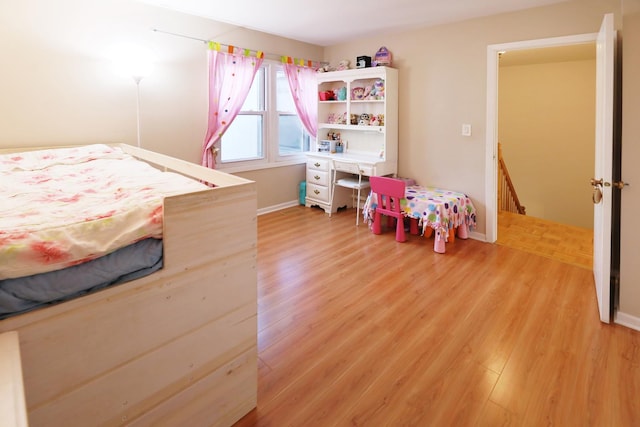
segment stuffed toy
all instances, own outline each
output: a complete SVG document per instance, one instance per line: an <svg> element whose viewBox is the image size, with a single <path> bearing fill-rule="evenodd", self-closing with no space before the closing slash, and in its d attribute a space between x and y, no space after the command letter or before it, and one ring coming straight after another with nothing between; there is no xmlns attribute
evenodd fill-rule
<svg viewBox="0 0 640 427"><path fill-rule="evenodd" d="M360 115L358 125L369 125L370 123L371 116L369 114L365 113L364 113Z"/></svg>
<svg viewBox="0 0 640 427"><path fill-rule="evenodd" d="M372 91L375 91L375 99L384 99L384 93L385 89L384 84L384 80L380 79L379 79L374 82L374 87Z"/></svg>
<svg viewBox="0 0 640 427"><path fill-rule="evenodd" d="M349 69L349 67L350 61L345 59L344 59L340 61L339 62L337 68L336 67L337 71L341 71Z"/></svg>

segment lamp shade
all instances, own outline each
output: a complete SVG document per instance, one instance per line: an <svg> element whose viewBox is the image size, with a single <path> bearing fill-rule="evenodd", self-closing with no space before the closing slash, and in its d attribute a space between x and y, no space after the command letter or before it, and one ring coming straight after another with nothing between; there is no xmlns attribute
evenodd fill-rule
<svg viewBox="0 0 640 427"><path fill-rule="evenodd" d="M149 75L153 69L153 56L150 50L141 46L135 45L127 44L118 46L113 48L112 55L114 68L117 74L124 76L133 78L138 83L143 78Z"/></svg>

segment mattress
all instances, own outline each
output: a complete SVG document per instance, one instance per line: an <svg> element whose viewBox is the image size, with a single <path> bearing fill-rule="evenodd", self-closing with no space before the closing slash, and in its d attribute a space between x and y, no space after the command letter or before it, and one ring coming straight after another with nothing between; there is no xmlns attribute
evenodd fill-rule
<svg viewBox="0 0 640 427"><path fill-rule="evenodd" d="M163 198L167 196L208 189L206 185L175 173L161 171L144 162L139 161L117 147L99 144L79 147L31 151L0 156L0 280L40 274L78 265L111 253L118 249L148 238L160 239L162 235Z"/></svg>
<svg viewBox="0 0 640 427"><path fill-rule="evenodd" d="M161 268L163 263L163 254L162 241L154 238L149 238L137 242L91 261L66 268L30 276L0 280L0 319L69 300L111 286L137 279L153 273Z"/></svg>

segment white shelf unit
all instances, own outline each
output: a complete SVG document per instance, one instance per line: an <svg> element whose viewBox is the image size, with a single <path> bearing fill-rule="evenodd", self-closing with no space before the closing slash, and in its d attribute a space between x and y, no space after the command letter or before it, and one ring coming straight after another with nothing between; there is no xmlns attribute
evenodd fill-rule
<svg viewBox="0 0 640 427"><path fill-rule="evenodd" d="M308 154L307 171L307 193L305 206L319 206L327 212L335 212L338 206L351 206L350 199L346 194L337 194L333 209L331 205L331 167L333 158L356 162L362 165L366 175L392 175L397 173L398 151L398 70L387 67L370 67L372 68L354 69L318 74L318 92L336 91L344 87L346 91L346 99L321 101L318 96L318 135ZM374 87L376 80L384 80L384 96L379 99L354 99L354 89L361 88ZM329 132L339 132L345 150L341 153L319 151L322 140L327 140ZM383 116L383 124L368 125L351 124L352 115L358 119L364 113L378 117Z"/></svg>

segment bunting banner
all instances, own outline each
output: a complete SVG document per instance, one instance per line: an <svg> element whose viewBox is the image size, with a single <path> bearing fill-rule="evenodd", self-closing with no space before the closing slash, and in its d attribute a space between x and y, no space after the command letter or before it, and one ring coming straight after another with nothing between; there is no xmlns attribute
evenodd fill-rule
<svg viewBox="0 0 640 427"><path fill-rule="evenodd" d="M222 47L226 47L227 53L233 55L236 51L242 52L244 56L248 57L251 56L254 51L250 49L246 48L239 48L235 46L231 45L224 45L218 42L212 41L207 41L208 49L212 50L221 51ZM264 52L259 50L255 52L255 57L263 59L264 57Z"/></svg>
<svg viewBox="0 0 640 427"><path fill-rule="evenodd" d="M301 58L294 58L287 56L281 56L281 63L294 64L298 66L313 68L314 66L319 67L323 64L317 61L308 60Z"/></svg>

